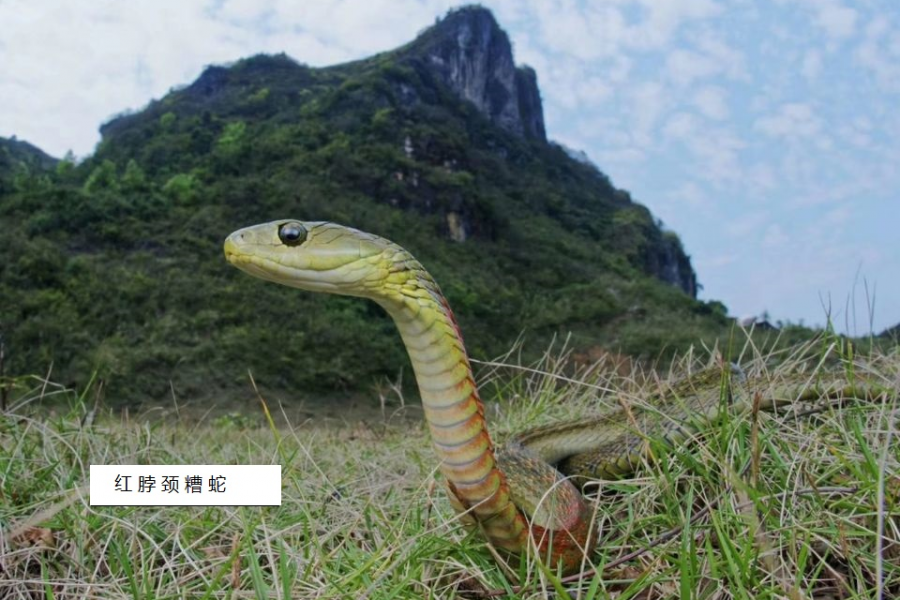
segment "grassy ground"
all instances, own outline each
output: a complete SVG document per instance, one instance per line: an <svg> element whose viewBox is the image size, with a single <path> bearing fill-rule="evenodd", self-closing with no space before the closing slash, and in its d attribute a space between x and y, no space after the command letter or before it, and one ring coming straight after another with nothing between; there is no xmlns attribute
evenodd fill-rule
<svg viewBox="0 0 900 600"><path fill-rule="evenodd" d="M869 403L824 403L812 414L733 414L686 446L664 453L629 479L591 484L602 543L594 558L598 571L577 582L563 582L528 559L515 569L501 570L478 535L466 533L446 501L424 427L414 408L385 412L386 417L343 427L256 426L257 418L155 420L106 415L92 421L82 399L70 394L69 409L50 416L38 406L51 388L42 386L18 398L18 406L0 418L0 598L412 598L487 597L656 598L890 598L900 596L900 408L896 397ZM92 508L76 490L87 482L90 463L246 463L283 465L283 506L255 508ZM483 395L505 398L486 405L498 440L532 425L596 412L618 403L606 390L616 389L634 404L658 387L660 379L675 378L708 363L695 356L686 356L663 375L608 365L577 369L549 356L532 370L509 366L480 365ZM784 370L849 369L835 347L821 343L779 356L760 356L747 346L738 358L748 374L777 379ZM896 350L853 359L854 372L896 389L900 375L900 355Z"/></svg>

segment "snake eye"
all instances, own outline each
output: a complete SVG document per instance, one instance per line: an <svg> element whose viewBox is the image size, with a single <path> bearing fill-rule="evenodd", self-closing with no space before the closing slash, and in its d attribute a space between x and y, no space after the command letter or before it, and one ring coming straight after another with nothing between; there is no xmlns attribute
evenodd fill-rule
<svg viewBox="0 0 900 600"><path fill-rule="evenodd" d="M280 226L278 234L281 241L288 246L295 246L300 244L306 240L307 234L307 229L301 224L297 222L288 222Z"/></svg>

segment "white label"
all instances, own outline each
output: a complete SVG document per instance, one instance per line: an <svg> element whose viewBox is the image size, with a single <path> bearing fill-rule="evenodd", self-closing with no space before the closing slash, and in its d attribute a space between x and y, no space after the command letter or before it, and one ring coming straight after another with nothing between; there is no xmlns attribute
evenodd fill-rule
<svg viewBox="0 0 900 600"><path fill-rule="evenodd" d="M90 506L281 506L281 465L90 465Z"/></svg>

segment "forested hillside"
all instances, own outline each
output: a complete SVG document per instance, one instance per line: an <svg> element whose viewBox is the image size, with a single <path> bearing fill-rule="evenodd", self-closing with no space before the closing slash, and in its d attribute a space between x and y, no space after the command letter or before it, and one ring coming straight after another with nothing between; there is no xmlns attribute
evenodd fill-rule
<svg viewBox="0 0 900 600"><path fill-rule="evenodd" d="M472 356L486 358L507 350L524 331L528 352L540 352L552 337L573 333L574 345L654 357L728 332L724 306L696 301L696 277L678 239L596 168L570 157L565 149L547 140L534 71L515 67L508 39L486 9L456 10L406 46L355 63L314 69L286 56L254 56L227 66L211 66L194 82L133 113L109 120L96 153L77 165L69 160L7 160L0 147L0 329L7 348L7 373L45 372L52 363L55 380L84 384L96 370L113 402L130 402L178 395L199 398L225 395L246 386L248 368L263 387L302 395L319 391L365 389L381 376L395 377L407 359L391 323L372 302L307 294L251 279L224 263L221 242L235 228L279 218L335 221L386 236L411 250L436 276L458 316Z"/></svg>

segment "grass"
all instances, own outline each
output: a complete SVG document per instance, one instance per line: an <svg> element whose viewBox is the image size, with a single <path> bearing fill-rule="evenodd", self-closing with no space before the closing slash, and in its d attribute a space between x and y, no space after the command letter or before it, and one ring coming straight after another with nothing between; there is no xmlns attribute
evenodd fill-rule
<svg viewBox="0 0 900 600"><path fill-rule="evenodd" d="M385 412L385 418L339 427L316 428L310 424L256 425L257 418L147 419L108 414L92 419L88 391L76 394L41 383L15 400L12 409L0 417L0 598L484 598L496 596L643 599L792 598L890 598L900 596L900 446L897 429L900 409L896 395L879 402L823 403L810 415L745 411L728 415L689 444L670 449L653 444L656 460L627 479L589 484L602 544L593 558L599 573L567 583L529 559L506 571L500 569L478 535L466 533L446 500L424 427L414 407ZM615 390L636 405L661 384L708 365L714 352L686 355L662 371L572 365L565 351L547 354L539 364L519 368L514 356L479 366L483 396L503 398L486 404L496 440L536 424L593 413L619 405L606 390ZM91 507L77 488L87 482L90 463L242 463L283 465L283 501L281 507ZM896 389L900 370L900 353L894 348L851 358L840 344L820 341L779 355L761 355L749 344L737 353L746 372L775 380L785 371L842 370ZM67 399L53 414L40 406L55 397Z"/></svg>

